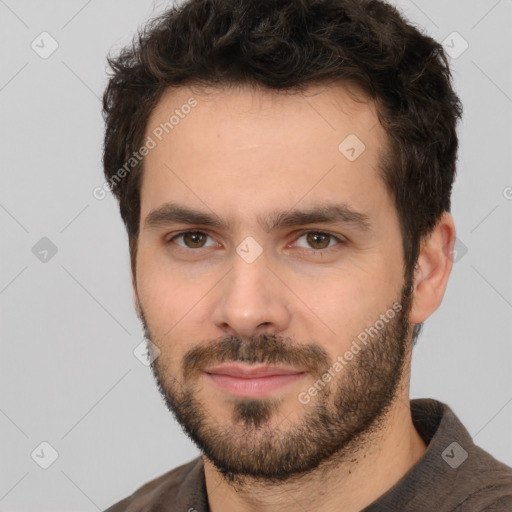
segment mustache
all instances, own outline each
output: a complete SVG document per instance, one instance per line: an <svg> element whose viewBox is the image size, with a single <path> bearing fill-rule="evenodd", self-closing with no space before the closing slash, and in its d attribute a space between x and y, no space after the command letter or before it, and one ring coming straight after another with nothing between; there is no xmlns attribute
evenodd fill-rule
<svg viewBox="0 0 512 512"><path fill-rule="evenodd" d="M236 362L274 364L281 364L301 369L319 377L329 368L330 360L326 351L318 345L310 344L299 344L290 339L277 336L273 334L260 334L243 339L233 335L201 344L187 351L182 360L182 369L185 379L192 377L213 364L228 362Z"/></svg>

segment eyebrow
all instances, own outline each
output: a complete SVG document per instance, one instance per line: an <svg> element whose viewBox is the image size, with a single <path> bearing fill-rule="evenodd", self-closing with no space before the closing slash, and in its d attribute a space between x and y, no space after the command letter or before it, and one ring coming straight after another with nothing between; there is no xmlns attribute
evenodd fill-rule
<svg viewBox="0 0 512 512"><path fill-rule="evenodd" d="M295 227L303 225L318 223L341 224L352 226L366 232L372 231L369 215L355 210L345 203L338 204L321 204L306 209L276 210L267 215L257 217L258 222L266 232L287 227ZM145 228L149 229L163 227L171 224L178 223L193 225L199 225L229 231L233 228L232 223L225 220L213 213L197 210L174 203L166 203L151 211L146 217L144 223Z"/></svg>

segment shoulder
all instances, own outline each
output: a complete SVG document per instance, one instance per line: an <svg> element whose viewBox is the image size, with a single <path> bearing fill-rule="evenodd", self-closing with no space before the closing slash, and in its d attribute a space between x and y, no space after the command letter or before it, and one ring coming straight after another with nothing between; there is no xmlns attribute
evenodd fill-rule
<svg viewBox="0 0 512 512"><path fill-rule="evenodd" d="M457 512L508 512L512 511L512 468L494 458L493 456L478 446L474 446L470 455L474 460L471 472L465 474L465 479L473 482L472 486L474 490L459 505L455 510Z"/></svg>
<svg viewBox="0 0 512 512"><path fill-rule="evenodd" d="M203 462L200 456L189 462L173 469L146 483L140 487L128 497L116 503L103 512L136 512L150 510L156 510L155 506L162 502L162 497L170 507L177 507L179 503L180 510L186 504L184 500L192 499L193 495L197 494L199 500L204 484ZM158 508L158 510L168 510L163 508ZM185 512L189 508L184 508Z"/></svg>
<svg viewBox="0 0 512 512"><path fill-rule="evenodd" d="M508 512L512 511L512 494L505 495L498 498L489 500L489 496L486 497L486 493L478 493L471 496L464 502L459 505L453 512Z"/></svg>
<svg viewBox="0 0 512 512"><path fill-rule="evenodd" d="M416 399L411 401L411 411L415 427L427 444L427 449L424 455L405 477L390 496L394 500L407 496L408 510L434 510L456 512L512 512L512 468L498 460L489 453L474 443L473 439L458 417L448 405L433 399Z"/></svg>

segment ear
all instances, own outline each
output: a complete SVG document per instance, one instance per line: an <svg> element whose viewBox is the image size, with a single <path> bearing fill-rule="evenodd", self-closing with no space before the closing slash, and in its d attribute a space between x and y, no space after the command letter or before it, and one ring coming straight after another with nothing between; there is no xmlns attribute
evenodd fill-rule
<svg viewBox="0 0 512 512"><path fill-rule="evenodd" d="M453 265L453 251L456 234L455 225L452 217L449 212L444 212L428 239L422 242L420 251L415 269L413 285L414 297L409 319L412 324L420 324L435 312L442 301Z"/></svg>

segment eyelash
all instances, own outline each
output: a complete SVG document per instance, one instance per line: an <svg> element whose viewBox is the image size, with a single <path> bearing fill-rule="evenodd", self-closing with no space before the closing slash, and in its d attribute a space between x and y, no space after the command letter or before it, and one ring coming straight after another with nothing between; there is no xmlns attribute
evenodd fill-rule
<svg viewBox="0 0 512 512"><path fill-rule="evenodd" d="M298 248L310 253L317 254L323 254L331 249L335 249L339 245L343 245L347 243L346 241L331 233L323 231L315 230L305 230L307 231L300 232L295 240L296 241L301 238L305 235L312 234L317 234L327 236L339 243L335 246L327 247L323 249L306 248L300 247ZM192 233L205 235L211 238L206 232L198 230L188 230L176 234L166 241L166 245L172 242L176 239ZM182 246L178 245L181 249L192 251L197 250L203 249L206 247L200 247L195 249Z"/></svg>

